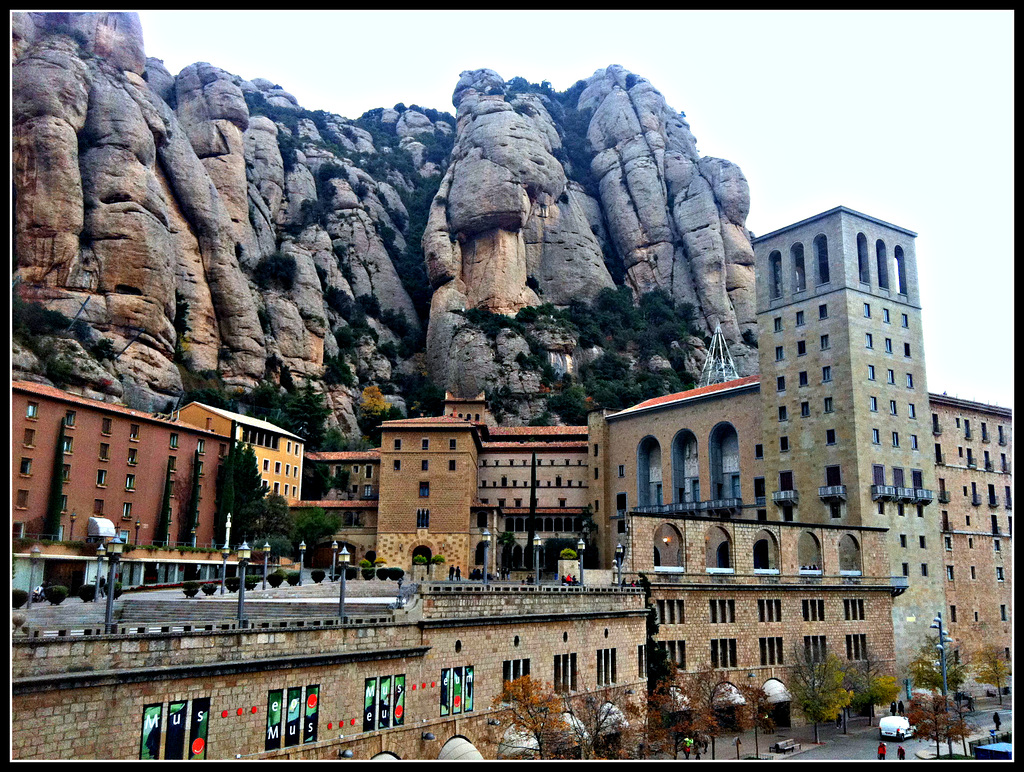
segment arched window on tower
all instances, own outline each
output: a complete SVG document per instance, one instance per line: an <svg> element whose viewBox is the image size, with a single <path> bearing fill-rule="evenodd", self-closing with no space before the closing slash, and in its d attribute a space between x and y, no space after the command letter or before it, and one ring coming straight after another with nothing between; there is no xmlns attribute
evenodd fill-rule
<svg viewBox="0 0 1024 772"><path fill-rule="evenodd" d="M857 238L858 269L859 275L859 281L866 284L870 283L869 257L866 236L862 233L858 233Z"/></svg>
<svg viewBox="0 0 1024 772"><path fill-rule="evenodd" d="M897 276L898 290L899 294L907 295L907 287L906 270L904 254L903 248L897 245L894 250L894 254L895 268Z"/></svg>
<svg viewBox="0 0 1024 772"><path fill-rule="evenodd" d="M796 243L791 248L791 258L793 269L793 292L803 292L806 288L806 276L804 254L804 249L802 243Z"/></svg>
<svg viewBox="0 0 1024 772"><path fill-rule="evenodd" d="M883 241L880 239L876 241L876 258L878 274L878 283L880 288L889 289L888 269L886 259L886 248Z"/></svg>
<svg viewBox="0 0 1024 772"><path fill-rule="evenodd" d="M782 294L782 260L780 251L773 251L769 256L769 268L771 279L771 296L773 299L780 298Z"/></svg>
<svg viewBox="0 0 1024 772"><path fill-rule="evenodd" d="M814 240L813 244L814 246L817 265L818 277L817 284L825 284L830 282L827 237L823 234L819 234Z"/></svg>

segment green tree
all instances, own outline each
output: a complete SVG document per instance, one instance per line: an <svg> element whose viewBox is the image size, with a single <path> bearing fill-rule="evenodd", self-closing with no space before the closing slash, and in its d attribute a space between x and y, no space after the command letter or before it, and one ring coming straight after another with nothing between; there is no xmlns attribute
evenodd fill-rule
<svg viewBox="0 0 1024 772"><path fill-rule="evenodd" d="M304 439L309 449L317 450L323 442L325 433L324 424L331 412L325 403L323 394L316 392L307 381L307 384L286 397L282 411L282 427Z"/></svg>
<svg viewBox="0 0 1024 772"><path fill-rule="evenodd" d="M236 443L231 443L227 457L220 465L216 480L216 488L217 494L215 516L215 541L223 545L226 540L226 524L228 515L235 509L235 476L234 467L238 452ZM195 473L196 466L194 459L193 477L198 477ZM234 422L232 422L232 432L234 432Z"/></svg>
<svg viewBox="0 0 1024 772"><path fill-rule="evenodd" d="M941 692L943 688L943 680L940 656L936 648L938 641L937 636L926 636L925 642L920 647L917 655L909 664L908 668L915 688L936 692ZM969 676L968 661L967 657L960 657L958 662L951 652L947 652L946 663L946 682L948 694L959 691Z"/></svg>
<svg viewBox="0 0 1024 772"><path fill-rule="evenodd" d="M832 653L816 657L805 648L796 643L794 647L789 690L792 696L792 703L814 726L815 743L818 743L818 724L824 721L834 721L842 709L851 703L852 693L843 686L844 674L841 661Z"/></svg>
<svg viewBox="0 0 1024 772"><path fill-rule="evenodd" d="M61 517L63 510L63 488L64 482L63 475L64 457L63 452L66 435L65 430L65 419L61 419L55 450L53 469L51 475L49 496L44 530L46 534L55 540L60 530Z"/></svg>
<svg viewBox="0 0 1024 772"><path fill-rule="evenodd" d="M160 516L153 542L155 544L168 545L169 541L171 520L171 497L173 482L170 466L170 461L168 461L167 468L165 472L165 484L160 509Z"/></svg>
<svg viewBox="0 0 1024 772"><path fill-rule="evenodd" d="M377 386L369 386L363 390L359 405L357 422L365 438L375 447L379 447L381 442L382 422L389 420L396 420L403 417L401 410L397 407L387 402Z"/></svg>
<svg viewBox="0 0 1024 772"><path fill-rule="evenodd" d="M869 649L864 659L848 663L844 678L844 686L852 692L851 707L855 710L869 709L869 726L873 722L875 705L889 705L899 697L899 685L894 677L890 675L886 664L875 659Z"/></svg>
<svg viewBox="0 0 1024 772"><path fill-rule="evenodd" d="M326 537L335 534L341 526L341 517L335 513L327 513L322 507L312 507L294 510L291 534L291 540L295 544L305 541L308 550L313 550L318 543Z"/></svg>
<svg viewBox="0 0 1024 772"><path fill-rule="evenodd" d="M1007 682L1011 673L1010 661L1004 657L1003 651L997 646L990 644L980 649L976 655L977 667L974 678L980 683L990 685L996 688L999 699L999 704L1003 705L1002 693L1003 687Z"/></svg>
<svg viewBox="0 0 1024 772"><path fill-rule="evenodd" d="M268 496L250 501L240 507L237 518L233 518L233 532L237 532L240 538L247 540L277 535L290 535L292 530L292 521L286 498L272 492Z"/></svg>
<svg viewBox="0 0 1024 772"><path fill-rule="evenodd" d="M667 689L671 681L675 669L673 664L669 660L668 652L655 638L660 628L652 598L651 584L646 574L641 571L638 575L644 598L644 603L647 610L646 625L646 646L645 644L647 670L646 674L648 681L647 686L649 695L653 694L660 689Z"/></svg>

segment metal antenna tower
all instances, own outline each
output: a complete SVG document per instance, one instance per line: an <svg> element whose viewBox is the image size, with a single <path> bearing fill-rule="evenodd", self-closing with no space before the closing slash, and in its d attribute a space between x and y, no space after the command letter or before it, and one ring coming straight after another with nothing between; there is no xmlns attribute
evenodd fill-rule
<svg viewBox="0 0 1024 772"><path fill-rule="evenodd" d="M726 344L721 328L719 323L716 327L700 377L698 387L702 387L733 380L739 377L735 366Z"/></svg>

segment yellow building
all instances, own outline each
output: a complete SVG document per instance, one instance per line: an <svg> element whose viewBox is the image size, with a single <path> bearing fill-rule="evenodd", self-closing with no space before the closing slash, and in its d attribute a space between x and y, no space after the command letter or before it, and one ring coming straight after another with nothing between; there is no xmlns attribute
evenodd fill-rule
<svg viewBox="0 0 1024 772"><path fill-rule="evenodd" d="M258 460L261 475L269 491L285 498L290 505L299 502L302 474L304 439L266 421L193 401L179 411L179 419L197 427L232 437L251 446Z"/></svg>

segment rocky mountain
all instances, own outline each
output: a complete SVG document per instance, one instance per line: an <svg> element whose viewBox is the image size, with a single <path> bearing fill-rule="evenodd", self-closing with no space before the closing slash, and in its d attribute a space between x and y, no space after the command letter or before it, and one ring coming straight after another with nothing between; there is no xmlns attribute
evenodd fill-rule
<svg viewBox="0 0 1024 772"><path fill-rule="evenodd" d="M506 397L508 416L525 421L547 412L549 397L612 349L609 341L581 331L580 304L599 301L624 282L636 300L658 289L690 317L658 350L624 351L630 367L668 372L676 382L700 369L703 340L721 322L741 374L754 371L753 257L744 223L748 206L747 181L730 162L700 157L686 123L647 81L613 65L562 93L483 69L463 73L454 91L455 116L416 106L372 110L355 120L304 107L271 80L242 78L207 63L195 63L173 76L158 59L145 57L140 20L132 13L16 13L12 15L12 114L14 189L14 280L19 298L75 320L69 329L12 342L15 376L75 384L93 395L156 411L203 386L242 396L261 384L306 381L325 395L333 424L349 435L357 433L357 405L364 386L377 385L399 409L432 385L466 395L485 391ZM493 314L516 317L495 334Z"/></svg>

